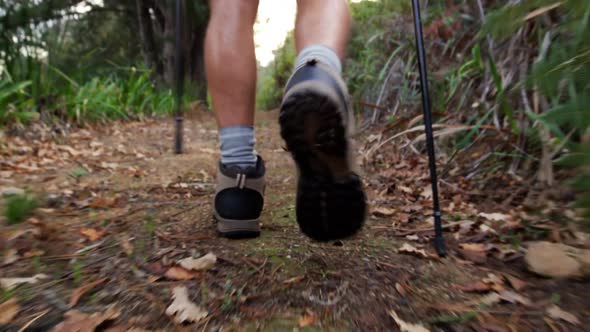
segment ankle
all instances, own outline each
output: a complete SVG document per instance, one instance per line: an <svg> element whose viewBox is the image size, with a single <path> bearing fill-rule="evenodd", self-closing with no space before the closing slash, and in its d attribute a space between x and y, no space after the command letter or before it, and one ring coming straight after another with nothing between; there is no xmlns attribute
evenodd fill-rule
<svg viewBox="0 0 590 332"><path fill-rule="evenodd" d="M227 166L236 166L242 168L256 167L257 157L254 148L255 145L254 126L241 125L243 126L234 126L222 128L219 129L219 134L221 158L221 163Z"/></svg>
<svg viewBox="0 0 590 332"><path fill-rule="evenodd" d="M340 74L342 70L342 65L340 59L336 53L333 49L325 45L319 44L315 44L306 47L301 50L296 59L295 66L296 69L299 68L307 63L312 60L317 60L328 65L329 66L338 73Z"/></svg>

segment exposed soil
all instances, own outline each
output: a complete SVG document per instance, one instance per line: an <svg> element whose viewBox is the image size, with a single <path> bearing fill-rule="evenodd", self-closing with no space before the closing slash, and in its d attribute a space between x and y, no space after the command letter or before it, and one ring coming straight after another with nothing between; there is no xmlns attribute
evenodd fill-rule
<svg viewBox="0 0 590 332"><path fill-rule="evenodd" d="M0 327L0 331L15 331L34 320L28 330L47 330L64 320L64 313L74 309L88 314L105 312L110 306L120 313L109 324L122 330L217 331L398 330L391 311L407 322L419 323L435 331L590 331L590 292L587 281L543 279L528 272L523 261L524 242L539 237L562 235L568 226L551 226L544 217L518 207L487 200L487 196L509 195L520 189L521 183L488 192L474 189L470 181L443 179L441 193L450 256L439 260L430 245L432 237L429 183L425 157L416 154L402 155L388 144L365 160L365 181L373 210L362 232L352 239L328 243L315 243L299 233L294 214L295 168L278 135L277 112L258 112L257 150L267 160L268 182L261 238L235 241L216 237L211 205L217 161L217 134L212 116L203 112L186 121L186 154L171 154L173 131L171 120L152 120L136 123L117 123L104 128L77 130L53 136L30 133L26 138L6 137L2 154L0 186L23 188L44 197L32 220L12 226L0 224L4 254L15 248L19 260L1 265L0 278L27 277L42 273L48 277L35 284L23 284L12 290L3 290L0 303L14 297L21 309L13 320ZM172 301L171 289L186 285L191 301L207 310L208 316L197 323L180 325L164 312ZM197 258L211 252L218 257L213 269L192 274L192 280L174 280L164 274L179 260L189 256ZM545 309L554 303L580 320L577 325L548 316ZM105 277L104 281L85 291L75 305L69 306L73 290ZM503 214L502 225L481 216L481 212ZM368 133L358 138L364 154L371 140ZM485 303L490 294L503 294L503 299ZM424 252L412 253L400 248L406 244ZM485 287L475 292L469 286L482 281ZM510 298L505 294L520 295L526 300ZM459 247L459 243L478 244L474 247ZM514 283L513 276L525 284Z"/></svg>

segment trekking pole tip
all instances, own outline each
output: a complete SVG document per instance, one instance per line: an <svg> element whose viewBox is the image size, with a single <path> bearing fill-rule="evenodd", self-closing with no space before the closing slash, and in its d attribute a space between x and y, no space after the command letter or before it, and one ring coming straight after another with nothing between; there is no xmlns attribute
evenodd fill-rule
<svg viewBox="0 0 590 332"><path fill-rule="evenodd" d="M438 256L442 258L447 256L445 241L443 237L435 237L434 242L435 249L438 255Z"/></svg>
<svg viewBox="0 0 590 332"><path fill-rule="evenodd" d="M176 116L175 121L176 119L175 134L175 154L182 154L183 152L183 124L184 118L181 116Z"/></svg>

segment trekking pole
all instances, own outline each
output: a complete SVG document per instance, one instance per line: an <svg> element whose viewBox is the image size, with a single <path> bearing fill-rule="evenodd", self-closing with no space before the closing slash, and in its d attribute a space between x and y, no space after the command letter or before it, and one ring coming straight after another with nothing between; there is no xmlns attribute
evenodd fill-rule
<svg viewBox="0 0 590 332"><path fill-rule="evenodd" d="M183 121L184 121L182 109L182 101L184 86L184 64L183 41L183 29L182 0L176 0L176 16L175 53L176 85L176 102L175 125L175 154L183 154Z"/></svg>
<svg viewBox="0 0 590 332"><path fill-rule="evenodd" d="M424 119L427 147L432 188L432 192L434 216L434 224L435 234L434 245L438 255L442 257L446 256L446 251L442 229L438 190L438 185L432 123L432 117L428 85L428 79L427 75L425 51L423 37L419 0L412 0L412 6L413 10L415 34L419 68Z"/></svg>

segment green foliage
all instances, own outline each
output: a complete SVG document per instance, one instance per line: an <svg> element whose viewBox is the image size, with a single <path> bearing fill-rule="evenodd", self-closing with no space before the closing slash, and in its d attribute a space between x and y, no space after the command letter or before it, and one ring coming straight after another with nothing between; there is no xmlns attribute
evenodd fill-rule
<svg viewBox="0 0 590 332"><path fill-rule="evenodd" d="M344 67L349 89L355 101L376 99L382 82L390 65L403 50L413 49L413 35L408 35L397 26L392 25L392 18L410 14L411 6L410 2L401 2L397 0L384 0L380 1L365 1L350 4L354 23L352 35L348 48ZM294 35L290 33L281 47L275 51L275 60L266 67L261 69L258 90L257 103L258 109L270 109L279 106L284 86L290 76L296 56L294 42ZM398 88L405 91L409 98L415 98L407 84ZM437 10L440 6L434 6Z"/></svg>
<svg viewBox="0 0 590 332"><path fill-rule="evenodd" d="M26 105L26 95L24 89L31 85L31 81L26 81L15 83L8 80L0 80L0 125L7 122L11 122L15 121L25 123L38 117L37 112L24 111L20 111L20 105Z"/></svg>
<svg viewBox="0 0 590 332"><path fill-rule="evenodd" d="M63 94L62 105L58 103L58 107L62 106L66 110L68 119L80 123L86 120L93 121L104 121L110 119L133 119L143 114L167 114L172 112L174 107L174 100L171 91L157 91L149 78L150 72L146 70L138 70L131 68L128 78L121 78L116 76L104 78L94 78L78 88L74 84L73 89Z"/></svg>
<svg viewBox="0 0 590 332"><path fill-rule="evenodd" d="M274 53L275 57L273 61L265 67L261 69L257 97L256 103L258 109L267 110L278 107L281 101L283 88L291 74L293 68L296 55L294 39L293 33L289 33L282 46L277 49Z"/></svg>
<svg viewBox="0 0 590 332"><path fill-rule="evenodd" d="M134 1L128 0L119 1L107 0L83 15L74 6L78 2L69 0L41 1L28 0L22 1L0 0L0 81L0 126L9 123L26 123L41 118L45 120L61 119L81 124L87 121L105 121L111 119L137 119L146 114L167 114L173 110L174 100L171 91L155 87L153 83L153 71L143 68L135 68L134 64L140 62L140 47ZM199 2L191 5L205 15L206 11L201 8L205 3Z"/></svg>
<svg viewBox="0 0 590 332"><path fill-rule="evenodd" d="M69 175L71 177L77 182L83 177L88 174L88 171L85 169L81 167L78 167L71 171Z"/></svg>
<svg viewBox="0 0 590 332"><path fill-rule="evenodd" d="M4 215L6 219L9 224L16 224L20 223L24 221L28 218L33 215L34 211L37 206L37 202L35 198L31 196L24 194L26 195L16 195L8 197L5 202L4 211Z"/></svg>
<svg viewBox="0 0 590 332"><path fill-rule="evenodd" d="M74 283L78 285L82 283L84 275L84 263L82 260L76 259L71 263L72 271L72 276Z"/></svg>
<svg viewBox="0 0 590 332"><path fill-rule="evenodd" d="M398 57L402 56L402 52L413 47L413 36L405 34L401 28L392 23L402 15L411 14L410 7L410 2L402 2L395 0L385 0L383 1L366 1L350 4L354 23L351 40L348 46L344 74L347 79L349 90L355 100L377 100L380 89L380 84L388 73L389 67ZM407 91L407 86L402 86L398 88Z"/></svg>
<svg viewBox="0 0 590 332"><path fill-rule="evenodd" d="M151 80L149 70L130 68L126 73L104 77L96 77L80 85L71 78L55 69L46 71L42 78L40 86L45 90L39 98L32 98L31 81L13 83L6 77L0 77L0 124L5 124L11 122L26 122L39 118L39 111L81 124L87 121L93 122L104 121L111 119L136 119L144 115L171 114L174 108L174 99L171 90L157 90ZM48 100L47 104L41 101Z"/></svg>
<svg viewBox="0 0 590 332"><path fill-rule="evenodd" d="M524 17L538 8L554 8L562 16L558 25L546 27L540 26L539 33L549 34L552 38L543 42L550 41L547 54L534 64L532 73L526 82L530 87L535 88L551 103L549 111L540 116L528 112L527 114L541 125L547 127L567 148L567 154L560 160L560 164L577 167L579 173L572 181L573 188L579 191L578 206L586 209L586 217L590 218L590 184L590 142L581 138L590 132L590 63L590 2L583 0L568 0L557 3L550 0L530 0L511 6L506 6L492 13L488 22L482 31L489 32L498 37L507 36L522 27ZM570 140L562 132L569 132Z"/></svg>

